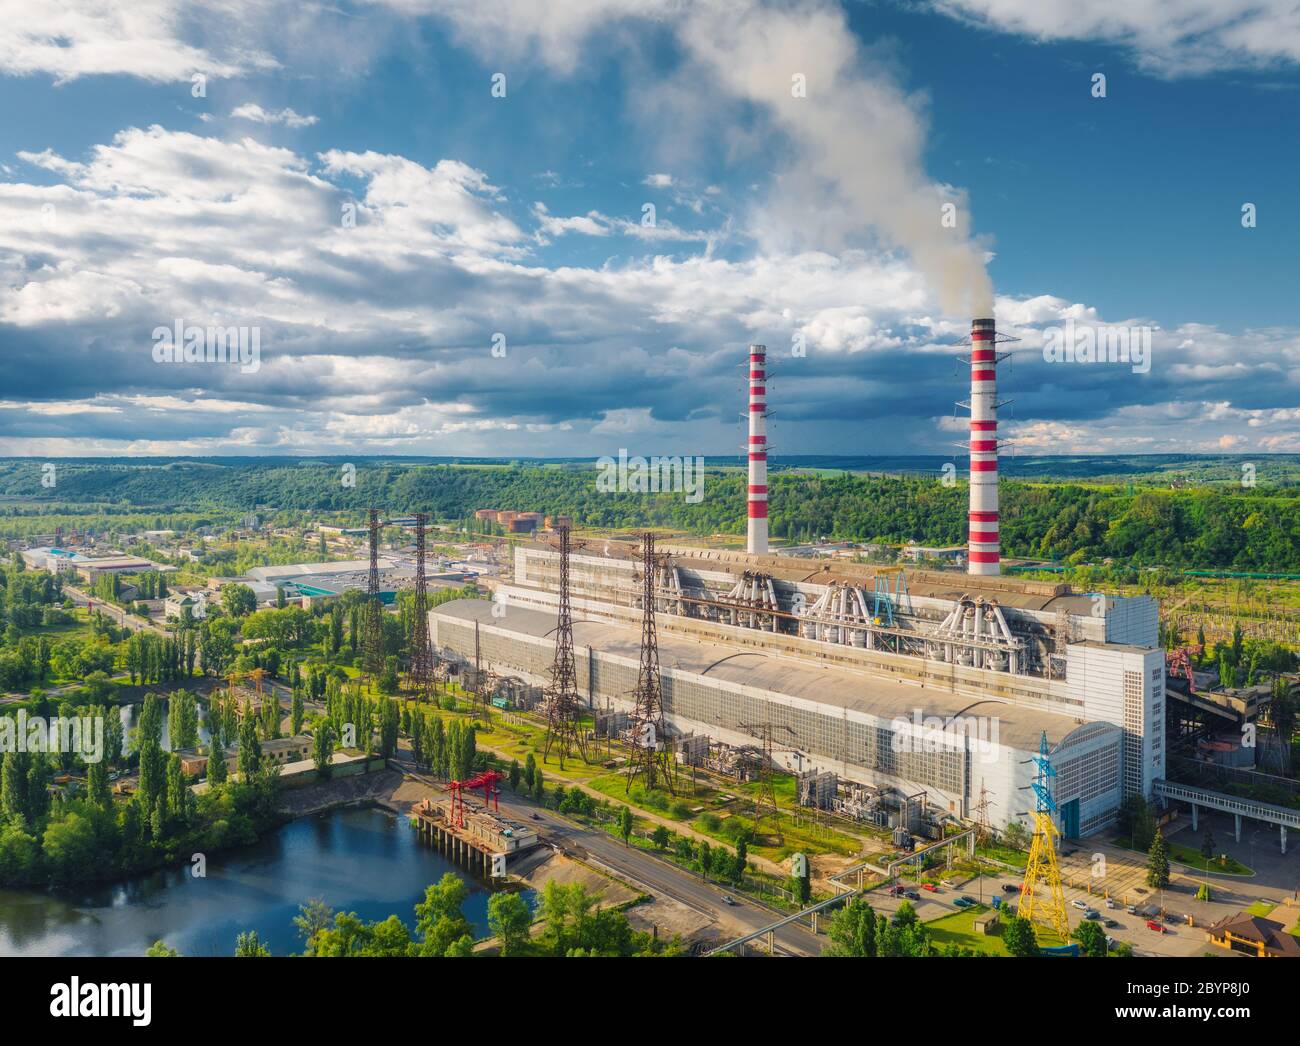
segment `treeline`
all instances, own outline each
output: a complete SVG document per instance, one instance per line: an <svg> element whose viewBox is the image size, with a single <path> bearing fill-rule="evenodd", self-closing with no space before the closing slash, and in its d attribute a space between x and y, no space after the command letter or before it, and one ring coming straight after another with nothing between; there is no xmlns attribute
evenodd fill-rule
<svg viewBox="0 0 1300 1046"><path fill-rule="evenodd" d="M655 934L635 930L622 910L601 906L583 883L563 884L551 881L542 890L536 916L543 924L538 934L529 933L536 915L521 894L507 891L494 893L488 902L488 927L497 942L496 954L509 956L601 957L672 956L685 954L681 939L662 940ZM468 957L474 954L474 928L463 912L470 893L464 880L449 871L436 883L427 887L423 900L414 905L414 931L395 914L383 920L366 922L354 912L336 912L316 897L301 906L294 923L304 943L303 957ZM236 937L235 957L264 957L272 954L254 930ZM178 957L178 952L159 940L145 953L152 957Z"/></svg>
<svg viewBox="0 0 1300 1046"><path fill-rule="evenodd" d="M220 513L271 505L282 513L348 512L359 522L371 503L396 513L423 510L442 522L468 520L477 508L510 508L569 514L581 525L613 528L655 526L701 533L743 534L747 479L737 470L706 472L701 500L690 504L681 493L599 492L594 468L525 466L471 467L374 462L359 467L355 487L344 487L336 465L321 463L176 463L163 468L128 464L67 464L60 473L60 501L101 500L107 491L138 505L205 506ZM1222 487L1181 490L1004 481L1001 490L1003 554L1075 563L1114 560L1140 565L1283 572L1300 565L1300 488ZM849 474L809 475L777 471L769 479L771 533L778 538L805 540L821 537L869 542L953 545L964 543L968 502L965 483L947 486L938 478ZM0 495L40 497L39 478L0 462Z"/></svg>

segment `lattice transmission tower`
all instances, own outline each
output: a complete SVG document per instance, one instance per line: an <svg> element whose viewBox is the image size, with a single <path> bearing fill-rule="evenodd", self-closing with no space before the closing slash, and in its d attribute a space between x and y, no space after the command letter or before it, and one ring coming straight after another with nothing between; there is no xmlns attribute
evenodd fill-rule
<svg viewBox="0 0 1300 1046"><path fill-rule="evenodd" d="M369 511L369 566L367 584L367 599L363 624L363 670L373 684L383 670L384 664L383 610L381 601L378 562L378 547L380 524L378 509L372 507Z"/></svg>
<svg viewBox="0 0 1300 1046"><path fill-rule="evenodd" d="M418 699L430 700L434 694L435 678L435 667L428 626L428 595L426 571L426 532L427 514L418 511L415 515L416 533L416 567L414 613L410 637L410 685Z"/></svg>
<svg viewBox="0 0 1300 1046"><path fill-rule="evenodd" d="M653 532L645 532L642 536L640 581L642 585L643 617L638 680L633 694L634 708L631 717L631 756L626 785L629 794L634 780L642 778L648 790L661 786L675 794L674 761L669 745L663 709L662 687L655 618L656 576L666 557L655 556Z"/></svg>
<svg viewBox="0 0 1300 1046"><path fill-rule="evenodd" d="M977 844L986 841L992 833L991 821L989 813L990 807L996 805L992 800L982 777L979 799L974 808L976 827L976 834Z"/></svg>
<svg viewBox="0 0 1300 1046"><path fill-rule="evenodd" d="M777 846L784 842L781 826L779 808L776 800L774 784L774 739L776 726L769 720L761 724L740 723L740 727L762 740L763 748L759 761L758 772L759 789L755 798L752 816L754 820L753 831L757 835L763 822L770 821ZM794 736L794 730L781 723L780 728Z"/></svg>
<svg viewBox="0 0 1300 1046"><path fill-rule="evenodd" d="M1038 770L1031 786L1035 796L1034 832L1017 912L1019 916L1051 927L1068 943L1069 928L1056 851L1055 839L1059 833L1051 817L1058 808L1050 792L1049 781L1056 776L1048 751L1045 731L1041 736L1039 754L1031 760Z"/></svg>
<svg viewBox="0 0 1300 1046"><path fill-rule="evenodd" d="M580 702L577 685L573 643L570 598L570 527L562 525L557 528L559 539L559 607L554 660L551 669L551 681L545 692L546 731L544 740L543 763L547 760L553 747L557 750L560 769L564 769L564 760L575 751L587 762L586 743L579 724Z"/></svg>

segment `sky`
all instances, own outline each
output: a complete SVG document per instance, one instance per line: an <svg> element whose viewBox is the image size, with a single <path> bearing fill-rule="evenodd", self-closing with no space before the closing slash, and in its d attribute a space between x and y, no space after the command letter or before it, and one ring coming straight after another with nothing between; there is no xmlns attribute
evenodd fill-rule
<svg viewBox="0 0 1300 1046"><path fill-rule="evenodd" d="M0 455L363 454L502 455L741 454L747 343L768 345L772 454L959 454L969 385L961 344L973 316L993 314L1008 340L998 377L1008 454L1300 453L1300 177L1300 11L1291 0L378 0L336 3L178 0L0 0ZM171 361L167 338L178 327L210 345L227 328L244 332L244 362ZM1061 339L1117 336L1151 346L1143 362L1061 359Z"/></svg>

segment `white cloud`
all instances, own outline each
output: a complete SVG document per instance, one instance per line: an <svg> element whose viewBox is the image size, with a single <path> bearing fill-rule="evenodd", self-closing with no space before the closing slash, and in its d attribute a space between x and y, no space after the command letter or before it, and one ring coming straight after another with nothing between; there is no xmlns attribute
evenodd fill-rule
<svg viewBox="0 0 1300 1046"><path fill-rule="evenodd" d="M1292 0L930 0L935 9L1005 31L1046 41L1069 39L1114 43L1130 48L1139 64L1152 71L1169 76L1200 74L1218 69L1300 62L1300 7Z"/></svg>
<svg viewBox="0 0 1300 1046"><path fill-rule="evenodd" d="M315 115L300 115L293 109L287 107L277 111L269 111L254 103L245 103L231 111L230 117L265 124L280 124L293 128L312 126L319 121Z"/></svg>
<svg viewBox="0 0 1300 1046"><path fill-rule="evenodd" d="M233 0L205 11L204 4L187 5L178 0L133 0L115 3L102 0L0 0L0 72L15 75L49 74L61 83L92 75L127 75L155 82L188 81L194 73L227 78L276 67L276 61L258 48L238 48L219 56L182 38L215 15L228 27L239 27L258 5L252 0Z"/></svg>
<svg viewBox="0 0 1300 1046"><path fill-rule="evenodd" d="M600 213L557 217L540 204L522 221L486 172L450 158L426 166L399 155L331 150L313 159L248 139L225 140L155 127L127 129L75 160L47 151L24 158L60 179L54 186L0 181L0 323L6 324L0 364L0 453L340 452L366 446L416 453L608 453L642 438L664 453L724 453L739 444L737 367L748 340L764 340L777 360L771 389L784 451L948 449L943 421L966 391L957 356L965 322L944 317L931 282L908 259L877 251L752 250L720 258L707 244L671 255L630 251L598 268L542 264L537 245L549 235L635 236L640 223ZM1040 359L1041 329L1062 320L1131 322L1066 299L1044 295L996 303L1001 325L1024 339L1003 379L1026 447L1087 452L1215 445L1232 436L1249 452L1289 447L1300 433L1300 333L1290 328L1228 332L1188 322L1157 332L1152 371L1051 366ZM179 318L188 323L254 325L262 332L262 368L258 373L153 363L150 332ZM807 357L789 356L796 334L807 342ZM507 337L504 359L490 352L497 332ZM50 411L49 403L86 404L96 409ZM346 205L355 206L355 228L342 223ZM660 226L663 238L698 235ZM174 434L153 437L164 418Z"/></svg>

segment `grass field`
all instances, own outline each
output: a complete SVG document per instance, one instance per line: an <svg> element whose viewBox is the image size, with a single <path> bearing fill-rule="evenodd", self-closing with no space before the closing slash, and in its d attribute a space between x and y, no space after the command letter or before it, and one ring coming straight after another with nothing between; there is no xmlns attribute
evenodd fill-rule
<svg viewBox="0 0 1300 1046"><path fill-rule="evenodd" d="M986 955L1005 956L1009 954L1002 939L1000 922L992 934L987 935L974 932L974 920L979 913L990 911L987 906L978 905L924 923L936 947L951 945L974 949ZM1056 932L1041 926L1035 926L1039 947L1056 947L1070 942L1063 941Z"/></svg>
<svg viewBox="0 0 1300 1046"><path fill-rule="evenodd" d="M617 772L590 779L589 786L600 793L681 824L709 837L733 846L741 835L755 830L752 799L739 788L734 790L717 787L710 781L699 779L694 793L674 797L663 791L649 792L634 784L631 794L627 794L625 777ZM780 815L781 841L777 843L770 833L770 822L764 823L749 844L749 851L779 862L797 851L812 854L833 853L851 857L862 850L862 841L824 826L815 828L809 823L796 823L793 817L783 811Z"/></svg>
<svg viewBox="0 0 1300 1046"><path fill-rule="evenodd" d="M1174 842L1167 841L1169 861L1200 871L1207 871L1212 874L1251 876L1255 874L1253 870L1230 857L1222 864L1217 857L1210 860L1208 868L1205 857L1194 847ZM1146 854L1128 847L1124 847L1132 852L1141 854L1145 858Z"/></svg>

